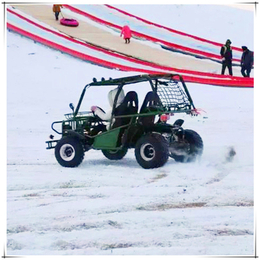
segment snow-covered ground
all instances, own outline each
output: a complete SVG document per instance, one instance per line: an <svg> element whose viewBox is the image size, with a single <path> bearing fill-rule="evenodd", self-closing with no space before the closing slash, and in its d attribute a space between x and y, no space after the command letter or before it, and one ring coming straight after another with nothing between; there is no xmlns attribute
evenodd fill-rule
<svg viewBox="0 0 260 260"><path fill-rule="evenodd" d="M178 163L171 159L161 169L143 170L136 162L133 149L120 161L110 161L103 156L101 152L92 150L86 153L84 162L76 169L63 168L56 161L52 150L46 150L45 142L52 133L50 126L53 121L63 120L63 114L71 112L68 105L71 101L76 105L83 87L95 77L115 78L135 74L109 70L89 64L48 48L15 34L7 32L7 210L7 255L122 255L254 255L255 238L254 215L254 89L225 88L195 84L187 84L196 106L206 111L199 117L190 117L186 115L174 116L172 122L179 117L185 119L185 127L197 131L204 139L204 154L198 162L186 164ZM108 108L106 97L109 88L89 89L83 107L87 110L94 104ZM141 85L137 90L141 102L146 90ZM228 155L232 146L237 153L232 161Z"/></svg>

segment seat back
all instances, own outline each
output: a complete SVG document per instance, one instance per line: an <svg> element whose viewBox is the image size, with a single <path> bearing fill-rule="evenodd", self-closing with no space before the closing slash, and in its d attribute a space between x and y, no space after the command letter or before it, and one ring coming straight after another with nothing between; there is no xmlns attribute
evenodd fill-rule
<svg viewBox="0 0 260 260"><path fill-rule="evenodd" d="M127 93L122 103L116 108L115 109L114 115L117 116L127 115L136 114L138 110L138 97L136 92L135 91L131 91ZM116 119L112 127L113 128L119 127L120 126L129 124L132 118L131 117L128 117L124 118L116 118Z"/></svg>
<svg viewBox="0 0 260 260"><path fill-rule="evenodd" d="M151 111L156 111L158 110L154 107L161 105L161 102L159 97L158 94L152 91L149 91L145 97L144 101L140 110L140 114L144 113L153 112ZM149 116L139 117L138 122L145 126L150 125L154 123L155 115L153 115Z"/></svg>

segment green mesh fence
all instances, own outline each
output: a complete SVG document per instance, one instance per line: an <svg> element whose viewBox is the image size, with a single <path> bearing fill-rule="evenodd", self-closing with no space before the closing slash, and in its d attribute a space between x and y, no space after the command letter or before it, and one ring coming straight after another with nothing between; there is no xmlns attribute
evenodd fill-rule
<svg viewBox="0 0 260 260"><path fill-rule="evenodd" d="M182 110L187 110L191 109L191 103L185 91L184 90L182 85L178 82L173 80L169 81L165 80L157 80L156 84L157 86L157 93L159 96L163 106L169 110L173 111Z"/></svg>

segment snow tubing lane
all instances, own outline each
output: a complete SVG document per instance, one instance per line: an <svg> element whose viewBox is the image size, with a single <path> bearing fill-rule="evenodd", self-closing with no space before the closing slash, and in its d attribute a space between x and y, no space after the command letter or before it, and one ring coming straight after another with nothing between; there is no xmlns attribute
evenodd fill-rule
<svg viewBox="0 0 260 260"><path fill-rule="evenodd" d="M193 35L182 32L162 25L151 22L140 17L134 15L115 7L108 4L103 4L107 7L114 10L118 11L118 12L130 17L134 18L143 22L150 25L167 30L170 32L184 36L195 39L195 40L203 42L214 45L214 46L221 47L223 46L223 43L220 43L209 40ZM232 46L232 49L241 53L242 56L242 49L238 47ZM167 48L166 46L162 46L162 48L168 49L171 50L171 48ZM234 60L239 62L239 64L240 64L240 60L236 59L234 59ZM201 57L199 56L193 55L195 56L199 58ZM221 62L221 60L218 61ZM237 66L241 66L239 65L237 65ZM215 59L214 61L216 61Z"/></svg>
<svg viewBox="0 0 260 260"><path fill-rule="evenodd" d="M86 45L86 44L74 40L70 38L59 33L55 32L40 25L16 13L11 10L7 10L9 11L15 15L35 25L36 26L40 27L40 28L53 33L57 35L72 41ZM202 79L202 81L197 81L195 77L190 77L190 80L187 75L185 78L186 82L187 81L205 84L218 85L227 85L223 82L219 82L215 84L209 79ZM234 86L240 86L244 85L245 79L240 77L233 77L232 80L236 78L238 79L237 83L232 83L228 85ZM131 71L140 71L147 73L152 73L154 72L150 70L145 70L135 69L133 70L133 68L128 66L129 67L123 66L127 69L122 69L122 65L119 65L116 67L121 66L120 70L124 70L128 71L130 70L126 68L131 68ZM223 77L221 74L221 76L216 74L198 72L196 73L205 76ZM186 72L191 73L191 72L187 70L184 72L184 70L179 70L182 74ZM248 79L250 85L254 85L251 83L253 83L252 79ZM155 67L163 69L162 66L153 66ZM91 46L92 48L100 50L99 48ZM111 53L107 51L101 50L103 51L110 54L111 56ZM73 55L79 58L78 55ZM232 79L228 76L225 76L230 79ZM134 61L138 64L137 60ZM122 57L120 58L125 58L126 60L126 57ZM150 62L146 62L147 65ZM159 73L157 71L153 73ZM94 59L98 59L93 57L92 57ZM101 66L103 65L99 64L97 64ZM240 81L244 82L242 83L242 85ZM68 53L72 55L74 54ZM144 64L143 61L142 64ZM86 54L81 54L84 55ZM103 66L106 67L108 66Z"/></svg>
<svg viewBox="0 0 260 260"><path fill-rule="evenodd" d="M159 42L165 45L173 48L177 50L181 50L186 52L187 53L195 54L204 56L208 58L216 59L217 61L221 60L221 56L219 55L214 54L198 50L192 48L186 47L176 44L169 42L153 37L131 30L132 34L136 36L136 37L143 38L150 41L155 42ZM123 26L119 26L115 24L108 22L100 18L94 16L86 12L72 6L66 4L62 5L67 8L76 13L86 16L91 19L99 23L104 24L110 27L117 28L115 29L121 30ZM232 59L235 61L240 62L240 60L238 59Z"/></svg>
<svg viewBox="0 0 260 260"><path fill-rule="evenodd" d="M159 69L172 71L175 73L190 74L208 77L219 78L224 79L222 78L227 78L231 79L230 75L221 75L212 73L195 71L175 68L161 65L154 64L147 61L140 60L136 58L130 57L123 54L117 53L106 48L97 46L93 44L87 43L85 40L83 43L81 39L77 40L77 38L70 36L71 35L65 36L65 35L42 26L42 25L38 24L19 14L9 9L7 9L9 12L30 23L44 30L66 39L92 49L108 54L115 57L123 59L143 65L152 67L156 69ZM243 79L245 78L233 76L232 80L236 79L237 80L247 81L252 82L252 78L248 79Z"/></svg>
<svg viewBox="0 0 260 260"><path fill-rule="evenodd" d="M97 58L88 55L75 51L63 46L30 33L8 23L7 24L7 28L20 34L31 39L50 47L78 58L100 66L112 69L119 69L123 71L134 71L147 74L157 74L162 72L157 71L142 69L134 68L127 66L125 66L110 62ZM234 81L227 82L224 80L207 79L199 78L191 76L186 76L186 75L182 77L186 82L190 82L211 85L223 86L234 87L252 87L251 84L245 84L247 83L242 84L242 82Z"/></svg>
<svg viewBox="0 0 260 260"><path fill-rule="evenodd" d="M120 9L115 7L108 4L103 4L106 6L111 9L113 9L127 16L129 16L141 21L150 25L168 30L169 31L180 35L189 37L199 41L205 42L220 47L224 46L222 45L224 44L212 41L196 36L189 34L164 26L151 22L142 18L129 13ZM235 50L241 52L242 55L242 51L241 48L237 47L232 47L234 51Z"/></svg>
<svg viewBox="0 0 260 260"><path fill-rule="evenodd" d="M104 67L112 69L119 69L123 71L136 71L138 72L152 74L158 73L160 72L156 71L132 68L128 66L125 66L110 62L97 58L91 56L68 48L56 43L33 34L26 31L8 23L7 24L7 28L20 34L33 40L60 51L71 55L78 58L101 66Z"/></svg>
<svg viewBox="0 0 260 260"><path fill-rule="evenodd" d="M152 67L156 69L160 69L165 70L172 71L175 73L190 74L208 77L219 78L223 79L226 78L230 79L232 78L228 75L221 75L212 73L195 71L175 68L161 65L159 65L146 61L140 60L136 58L130 57L123 54L117 53L108 49L91 44L81 40L82 39L76 40L78 39L69 35L68 36L44 27L43 26L32 21L13 11L8 9L9 12L30 23L44 30L71 41L82 45L89 48L108 54L115 57L123 59L143 65ZM238 80L238 81L242 80L242 82L248 81L252 83L252 78L247 79L240 77L234 76L233 75L232 80Z"/></svg>
<svg viewBox="0 0 260 260"><path fill-rule="evenodd" d="M141 69L135 68L128 66L121 65L103 60L98 58L93 57L89 55L81 53L58 44L38 36L28 32L13 25L7 23L7 28L27 37L53 48L69 54L80 59L108 68L115 68L119 69L123 71L134 71L144 73L153 74L162 73L159 71L149 70L145 69ZM253 82L252 78L246 80L243 78L233 77L238 79L234 81L232 77L227 76L228 81L223 79L211 79L194 77L194 76L183 75L184 81L205 84L221 86L240 87L253 87ZM72 41L77 42L77 41L59 33L55 32L40 25L18 14L13 11L8 9L8 11L29 22L43 29L65 38L67 38ZM196 72L200 75L206 76L206 74L210 74L210 76L219 76L221 75L216 75L212 73L208 73ZM186 73L190 71L184 70L179 70L180 73ZM154 66L156 67L160 67L164 70L163 66ZM104 51L110 55L112 53ZM145 62L143 63L149 64L149 62ZM95 49L99 50L97 47Z"/></svg>

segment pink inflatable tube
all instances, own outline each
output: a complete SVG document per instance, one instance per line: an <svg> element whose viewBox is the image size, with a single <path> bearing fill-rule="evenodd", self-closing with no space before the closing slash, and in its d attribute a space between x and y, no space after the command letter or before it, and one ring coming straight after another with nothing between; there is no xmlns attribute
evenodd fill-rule
<svg viewBox="0 0 260 260"><path fill-rule="evenodd" d="M60 20L60 24L67 26L76 27L79 25L78 21L74 19L63 18Z"/></svg>

